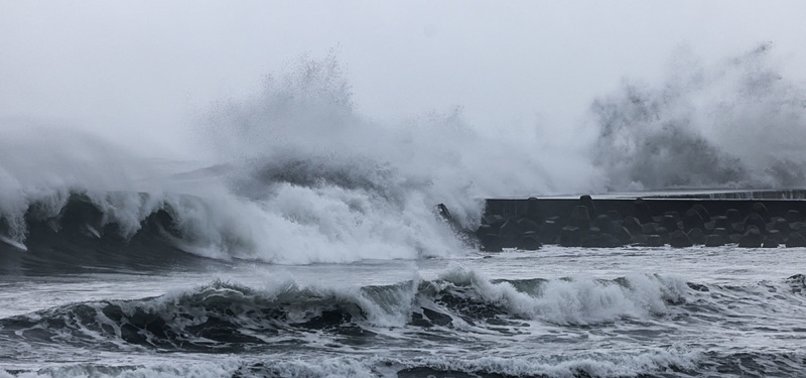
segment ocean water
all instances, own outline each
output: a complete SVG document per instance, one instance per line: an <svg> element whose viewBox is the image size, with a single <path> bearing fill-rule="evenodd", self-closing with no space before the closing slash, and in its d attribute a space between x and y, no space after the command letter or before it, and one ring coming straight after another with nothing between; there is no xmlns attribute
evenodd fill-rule
<svg viewBox="0 0 806 378"><path fill-rule="evenodd" d="M806 374L806 285L803 249L667 248L580 249L548 247L536 252L511 251L489 255L472 252L459 257L377 260L332 264L284 265L234 260L220 261L182 255L181 266L141 266L117 259L98 259L95 266L56 266L39 261L18 261L17 269L0 278L0 376L27 377L168 377L385 376L394 377L678 377L699 376L732 377L795 376Z"/></svg>
<svg viewBox="0 0 806 378"><path fill-rule="evenodd" d="M135 153L148 141L133 140L124 148L68 128L57 131L26 122L3 121L0 142L0 377L692 377L806 376L806 249L660 248L577 249L548 246L536 252L485 254L435 214L434 205L445 204L461 229L472 230L480 224L485 198L592 192L597 193L683 188L782 188L806 186L803 169L803 87L782 79L765 63L766 45L748 55L655 87L629 85L593 103L591 132L573 143L559 143L551 131L505 130L499 124L475 127L459 111L427 115L396 123L378 121L359 113L335 58L305 62L293 72L268 81L253 98L219 107L187 139L172 141L200 153L170 162Z"/></svg>

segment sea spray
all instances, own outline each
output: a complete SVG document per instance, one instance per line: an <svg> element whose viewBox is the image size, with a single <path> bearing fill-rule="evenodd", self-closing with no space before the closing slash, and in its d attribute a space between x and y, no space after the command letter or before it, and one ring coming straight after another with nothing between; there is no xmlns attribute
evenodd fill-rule
<svg viewBox="0 0 806 378"><path fill-rule="evenodd" d="M806 185L806 172L801 168L806 160L800 141L806 136L805 117L806 87L784 76L772 57L772 43L764 43L751 51L711 64L704 64L684 50L678 51L667 79L661 83L645 83L629 80L616 92L600 97L593 102L591 110L598 139L593 149L593 162L604 171L609 190L666 189L677 187L727 187L790 188Z"/></svg>

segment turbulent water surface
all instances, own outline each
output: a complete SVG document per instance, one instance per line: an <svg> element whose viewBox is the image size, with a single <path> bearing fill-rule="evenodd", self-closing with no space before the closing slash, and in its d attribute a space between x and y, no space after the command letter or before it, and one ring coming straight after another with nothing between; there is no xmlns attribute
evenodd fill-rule
<svg viewBox="0 0 806 378"><path fill-rule="evenodd" d="M457 111L388 124L360 114L335 57L303 63L294 72L269 80L253 98L216 107L205 129L194 133L206 154L171 164L134 154L89 135L1 121L0 154L0 377L173 377L378 376L421 377L567 377L806 376L806 269L804 249L652 248L585 249L546 247L538 251L483 254L454 231L477 229L484 210L483 198L687 187L742 188L804 187L804 86L783 78L765 63L769 45L710 69L688 64L659 86L629 85L592 103L592 131L570 146L555 141L555 132L506 131L498 124L475 128ZM433 210L441 202L451 211L453 222L444 222Z"/></svg>
<svg viewBox="0 0 806 378"><path fill-rule="evenodd" d="M184 267L134 265L114 257L103 269L64 270L26 260L0 279L0 376L201 376L208 377L321 376L551 376L774 376L797 376L806 372L806 312L803 249L750 250L733 248L652 249L638 248L599 250L548 247L538 252L507 252L490 256L473 253L461 257L408 260L366 260L349 264L275 265L235 260L215 262L174 252Z"/></svg>

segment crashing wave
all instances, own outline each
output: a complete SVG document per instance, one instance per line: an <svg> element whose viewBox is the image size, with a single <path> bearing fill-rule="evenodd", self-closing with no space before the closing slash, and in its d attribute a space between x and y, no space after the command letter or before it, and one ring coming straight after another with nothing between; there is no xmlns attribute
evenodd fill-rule
<svg viewBox="0 0 806 378"><path fill-rule="evenodd" d="M4 335L14 334L26 339L94 345L101 342L106 346L135 345L165 349L200 350L270 344L281 337L299 335L307 332L320 331L347 338L372 337L386 328L445 328L471 332L498 327L529 327L528 321L543 321L550 324L583 326L664 315L669 307L684 303L689 288L677 281L655 276L638 276L613 280L488 280L471 271L453 270L434 281L407 281L395 285L362 287L356 290L339 290L300 286L287 283L271 290L257 290L220 281L186 292L138 300L103 301L72 304L0 321Z"/></svg>
<svg viewBox="0 0 806 378"><path fill-rule="evenodd" d="M565 358L536 355L503 358L493 355L469 359L425 355L389 356L358 360L348 355L323 364L302 360L287 364L274 361L272 355L281 358L284 347L321 353L322 348L391 348L427 347L431 343L483 343L488 337L516 340L538 336L554 337L545 330L585 334L600 329L652 329L655 324L673 322L703 322L709 324L722 317L769 315L769 308L753 303L774 303L777 309L797 312L806 303L800 274L777 282L764 281L740 286L687 282L659 275L634 275L608 280L587 278L490 280L475 272L453 268L434 280L403 281L397 284L338 289L285 282L269 288L257 289L220 281L193 289L145 299L92 301L61 306L29 314L0 319L0 338L38 345L54 344L84 349L122 350L141 353L156 352L238 353L231 356L265 356L266 360L229 360L218 376L272 376L288 372L318 376L334 372L349 372L365 376L389 375L410 376L437 374L512 376L627 376L710 371L797 371L798 355L759 352L728 354L699 350L651 349L613 356L592 351ZM152 369L143 367L120 367L121 374ZM174 363L170 369L185 369ZM736 303L747 303L739 310ZM39 371L46 377L50 370Z"/></svg>

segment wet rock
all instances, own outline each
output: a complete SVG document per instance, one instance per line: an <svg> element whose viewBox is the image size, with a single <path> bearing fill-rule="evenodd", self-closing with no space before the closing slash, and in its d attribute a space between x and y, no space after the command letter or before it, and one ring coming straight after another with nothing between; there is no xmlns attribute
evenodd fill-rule
<svg viewBox="0 0 806 378"><path fill-rule="evenodd" d="M657 230L658 226L656 223L652 222L647 222L649 223L644 223L642 226L642 233L647 235L658 234Z"/></svg>
<svg viewBox="0 0 806 378"><path fill-rule="evenodd" d="M686 230L690 230L694 228L704 228L705 220L694 208L689 208L691 209L687 210L683 218L683 223Z"/></svg>
<svg viewBox="0 0 806 378"><path fill-rule="evenodd" d="M785 218L787 222L791 223L795 222L799 222L803 220L799 211L794 209L791 209L786 212Z"/></svg>
<svg viewBox="0 0 806 378"><path fill-rule="evenodd" d="M642 246L646 246L647 244L647 235L641 234L633 234L632 239L630 243L631 244Z"/></svg>
<svg viewBox="0 0 806 378"><path fill-rule="evenodd" d="M766 237L762 245L763 248L777 248L782 242L782 238L778 230L771 230Z"/></svg>
<svg viewBox="0 0 806 378"><path fill-rule="evenodd" d="M706 236L703 230L699 228L692 228L687 234L689 238L695 244L704 244L705 242Z"/></svg>
<svg viewBox="0 0 806 378"><path fill-rule="evenodd" d="M646 242L646 246L651 247L660 247L664 245L664 244L660 235L655 234L653 235L648 235L647 238Z"/></svg>
<svg viewBox="0 0 806 378"><path fill-rule="evenodd" d="M805 222L793 222L789 224L789 230L795 232L801 232L806 231L806 224L803 223Z"/></svg>
<svg viewBox="0 0 806 378"><path fill-rule="evenodd" d="M642 226L640 220L637 218L632 216L628 216L624 218L623 223L622 225L626 228L632 233L641 233L642 231Z"/></svg>
<svg viewBox="0 0 806 378"><path fill-rule="evenodd" d="M583 247L594 248L613 248L618 247L622 245L616 237L608 233L596 232L589 234L585 236L581 244Z"/></svg>
<svg viewBox="0 0 806 378"><path fill-rule="evenodd" d="M500 229L498 234L501 241L505 246L512 246L520 235L521 231L516 221L510 219L503 224Z"/></svg>
<svg viewBox="0 0 806 378"><path fill-rule="evenodd" d="M495 234L499 233L498 232L498 228L491 226L493 225L485 224L481 224L477 230L476 229L476 233L477 237L481 238L482 235Z"/></svg>
<svg viewBox="0 0 806 378"><path fill-rule="evenodd" d="M669 237L669 243L671 247L676 248L684 248L693 246L693 242L688 236L688 235L679 229L672 232Z"/></svg>
<svg viewBox="0 0 806 378"><path fill-rule="evenodd" d="M665 214L662 218L660 224L663 227L670 232L678 229L678 220L676 216L672 214Z"/></svg>
<svg viewBox="0 0 806 378"><path fill-rule="evenodd" d="M478 236L481 246L481 250L485 252L502 252L503 244L497 234L483 234Z"/></svg>
<svg viewBox="0 0 806 378"><path fill-rule="evenodd" d="M753 212L747 216L744 222L745 229L749 229L751 227L755 227L761 232L766 231L766 222L764 217L757 213Z"/></svg>
<svg viewBox="0 0 806 378"><path fill-rule="evenodd" d="M756 214L758 214L764 220L768 219L769 217L769 212L767 208L764 204L760 202L757 202L752 205L751 213Z"/></svg>
<svg viewBox="0 0 806 378"><path fill-rule="evenodd" d="M600 215L596 216L593 225L601 230L601 232L608 233L612 232L615 227L614 223L609 216L605 214Z"/></svg>
<svg viewBox="0 0 806 378"><path fill-rule="evenodd" d="M729 223L736 223L741 221L742 219L741 214L738 209L732 208L731 208L726 211L726 217Z"/></svg>
<svg viewBox="0 0 806 378"><path fill-rule="evenodd" d="M721 216L716 216L712 217L712 221L714 222L714 228L722 228L726 229L730 227L730 223L727 216L725 216L719 215Z"/></svg>
<svg viewBox="0 0 806 378"><path fill-rule="evenodd" d="M541 227L539 235L541 242L545 244L551 244L556 243L560 233L561 228L560 225L556 219L545 219Z"/></svg>
<svg viewBox="0 0 806 378"><path fill-rule="evenodd" d="M766 227L770 231L775 230L781 232L785 232L789 231L789 223L785 218L781 217L772 217Z"/></svg>
<svg viewBox="0 0 806 378"><path fill-rule="evenodd" d="M521 233L528 232L533 232L537 233L540 229L540 225L532 219L524 217L518 220L517 223L518 228Z"/></svg>
<svg viewBox="0 0 806 378"><path fill-rule="evenodd" d="M576 206L572 212L570 218L569 225L576 227L580 229L589 229L591 220L589 207L583 206Z"/></svg>
<svg viewBox="0 0 806 378"><path fill-rule="evenodd" d="M621 245L626 245L631 243L633 239L633 235L625 226L620 226L615 228L614 235Z"/></svg>
<svg viewBox="0 0 806 378"><path fill-rule="evenodd" d="M448 222L452 221L453 218L448 209L446 205L445 205L441 203L437 205L436 206L436 210L438 214L444 221Z"/></svg>
<svg viewBox="0 0 806 378"><path fill-rule="evenodd" d="M516 244L516 248L520 250L532 251L540 249L542 245L539 239L537 232L533 231L528 231L521 235Z"/></svg>
<svg viewBox="0 0 806 378"><path fill-rule="evenodd" d="M714 234L723 235L721 236L726 236L730 234L729 230L725 228L715 228L713 231Z"/></svg>
<svg viewBox="0 0 806 378"><path fill-rule="evenodd" d="M750 227L740 239L739 238L738 247L743 248L760 248L763 242L763 237L761 233L758 229L754 227Z"/></svg>
<svg viewBox="0 0 806 378"><path fill-rule="evenodd" d="M702 219L707 221L707 220L711 219L711 215L709 211L701 204L697 204L692 207L692 209L693 209L699 214Z"/></svg>
<svg viewBox="0 0 806 378"><path fill-rule="evenodd" d="M715 247L722 246L726 244L726 241L723 235L719 234L710 234L706 236L705 241L705 246L708 247Z"/></svg>
<svg viewBox="0 0 806 378"><path fill-rule="evenodd" d="M795 247L806 247L806 238L801 233L797 232L791 232L789 236L786 241L786 247L792 248Z"/></svg>
<svg viewBox="0 0 806 378"><path fill-rule="evenodd" d="M561 229L559 240L559 245L566 247L573 247L581 245L581 232L579 228L574 226L566 226Z"/></svg>
<svg viewBox="0 0 806 378"><path fill-rule="evenodd" d="M733 223L730 228L731 233L743 234L747 229L744 223Z"/></svg>
<svg viewBox="0 0 806 378"><path fill-rule="evenodd" d="M500 215L496 214L490 214L483 217L482 218L482 224L488 225L492 226L497 229L506 222L506 218Z"/></svg>

